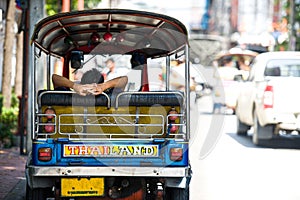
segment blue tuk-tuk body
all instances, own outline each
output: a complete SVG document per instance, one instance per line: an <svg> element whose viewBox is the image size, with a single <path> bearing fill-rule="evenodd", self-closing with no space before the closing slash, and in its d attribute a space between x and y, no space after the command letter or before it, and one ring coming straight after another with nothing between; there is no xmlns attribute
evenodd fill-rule
<svg viewBox="0 0 300 200"><path fill-rule="evenodd" d="M126 199L156 199L189 200L189 184L191 176L191 168L189 162L190 114L189 107L189 80L188 39L186 27L176 19L160 14L141 11L114 9L97 9L62 13L45 18L36 24L32 39L34 49L35 65L31 67L29 76L32 81L29 97L29 105L32 121L31 127L32 150L26 165L27 190L26 195L27 199ZM103 73L106 69L105 64L109 58L113 58L119 65L119 70L129 78L125 91L114 90L97 95L82 96L71 90L55 90L51 81L51 75L55 73L76 82L75 74L89 70L92 66ZM180 89L170 86L170 62L172 58L184 60L186 74L182 74L186 87ZM138 67L132 67L130 62L137 54L142 61ZM163 82L159 77L159 70L167 75Z"/></svg>

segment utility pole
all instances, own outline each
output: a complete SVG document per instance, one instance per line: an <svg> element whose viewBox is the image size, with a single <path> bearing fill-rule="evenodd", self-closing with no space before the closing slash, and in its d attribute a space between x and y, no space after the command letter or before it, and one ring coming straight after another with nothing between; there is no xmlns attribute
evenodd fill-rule
<svg viewBox="0 0 300 200"><path fill-rule="evenodd" d="M32 103L27 102L33 102L33 91L28 91L28 85L33 83L33 77L29 76L29 72L33 70L34 61L33 58L33 52L32 47L30 44L30 38L33 33L35 24L45 16L44 6L44 1L36 0L24 1L27 5L28 9L26 9L25 23L24 40L24 45L23 68L23 84L22 89L23 93L22 102L25 111L22 111L22 120L25 120L21 123L24 123L22 127L24 132L26 131L26 151L29 152L31 151L32 132L34 131L33 123L32 122L36 119L33 119L32 114L27 111L29 110L33 110ZM28 98L24 96L28 94ZM26 103L24 101L27 99Z"/></svg>
<svg viewBox="0 0 300 200"><path fill-rule="evenodd" d="M290 8L289 6L290 14L289 19L291 27L289 33L290 31L289 35L290 41L289 39L289 44L288 46L289 50L294 51L296 48L295 26L295 0L290 0Z"/></svg>

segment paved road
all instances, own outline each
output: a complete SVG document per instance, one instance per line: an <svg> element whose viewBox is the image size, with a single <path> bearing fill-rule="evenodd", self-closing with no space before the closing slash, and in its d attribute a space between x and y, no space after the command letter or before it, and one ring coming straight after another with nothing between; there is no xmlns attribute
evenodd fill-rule
<svg viewBox="0 0 300 200"><path fill-rule="evenodd" d="M251 133L246 137L236 136L236 117L233 115L215 115L207 114L211 108L211 101L207 98L199 101L200 109L197 132L193 136L193 142L190 149L193 172L193 177L191 183L191 200L264 200L268 199L277 200L300 200L300 194L299 185L300 175L299 171L300 167L300 150L288 147L284 142L275 141L277 144L276 148L259 148L252 144L251 139ZM209 140L204 141L209 137Z"/></svg>

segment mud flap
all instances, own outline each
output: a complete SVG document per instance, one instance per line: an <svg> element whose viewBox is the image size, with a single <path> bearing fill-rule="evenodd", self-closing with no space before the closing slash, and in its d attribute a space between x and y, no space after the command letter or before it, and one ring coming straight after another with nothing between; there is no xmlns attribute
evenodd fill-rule
<svg viewBox="0 0 300 200"><path fill-rule="evenodd" d="M185 188L187 184L187 178L185 177L181 178L170 178L166 179L165 185L166 187L177 188Z"/></svg>
<svg viewBox="0 0 300 200"><path fill-rule="evenodd" d="M272 125L267 125L263 127L259 127L260 130L259 131L257 135L258 139L269 140L267 139L272 139L274 130L274 126Z"/></svg>
<svg viewBox="0 0 300 200"><path fill-rule="evenodd" d="M173 178L167 178L165 182L165 186L167 187L176 188L181 188L183 189L188 187L190 183L191 177L191 176L187 177Z"/></svg>

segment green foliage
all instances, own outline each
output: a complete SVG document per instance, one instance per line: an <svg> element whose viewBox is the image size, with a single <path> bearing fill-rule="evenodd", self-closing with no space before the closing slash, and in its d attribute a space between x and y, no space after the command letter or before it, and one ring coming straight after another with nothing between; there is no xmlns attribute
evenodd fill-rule
<svg viewBox="0 0 300 200"><path fill-rule="evenodd" d="M46 0L46 4L45 6L47 15L50 16L55 14L58 13L59 8L58 7L58 0Z"/></svg>
<svg viewBox="0 0 300 200"><path fill-rule="evenodd" d="M0 142L1 146L7 147L11 147L13 143L13 136L14 134L17 130L18 123L19 105L19 101L15 94L13 94L12 97L12 107L10 108L6 108L2 107L2 103L3 97L4 96L0 95L1 108L0 119Z"/></svg>
<svg viewBox="0 0 300 200"><path fill-rule="evenodd" d="M0 116L0 140L4 147L8 147L12 146L13 133L16 132L17 128L18 118L18 108L12 108L6 109L8 108L2 108L2 112Z"/></svg>
<svg viewBox="0 0 300 200"><path fill-rule="evenodd" d="M46 0L46 12L48 16L54 15L55 14L61 12L61 8L62 0ZM100 0L87 0L85 1L84 2L84 8L87 9L91 9L96 8L96 6L102 1ZM71 0L71 6L70 10L72 11L77 10L78 4L78 0Z"/></svg>
<svg viewBox="0 0 300 200"><path fill-rule="evenodd" d="M294 17L293 21L290 21L291 6L290 5L291 2L290 1L286 1L284 4L284 9L288 10L287 11L287 15L285 16L286 18L289 22L290 29L294 29L295 33L292 33L296 35L295 40L295 50L298 51L300 50L300 28L294 25L299 24L300 24L300 2L298 1L294 1Z"/></svg>
<svg viewBox="0 0 300 200"><path fill-rule="evenodd" d="M19 101L17 96L13 93L12 96L11 103L11 107L14 108L18 108L19 106ZM0 114L2 113L3 103L3 96L4 95L0 94Z"/></svg>

